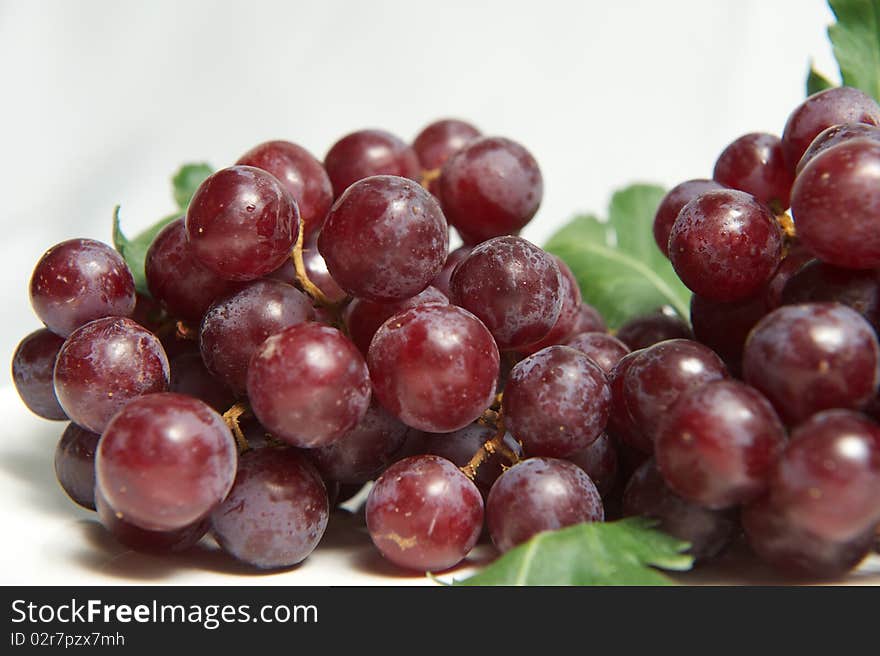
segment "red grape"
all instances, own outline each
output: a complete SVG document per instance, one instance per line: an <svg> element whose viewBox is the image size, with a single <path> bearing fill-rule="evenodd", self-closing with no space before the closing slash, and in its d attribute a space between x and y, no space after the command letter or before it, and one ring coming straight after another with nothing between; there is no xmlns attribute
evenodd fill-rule
<svg viewBox="0 0 880 656"><path fill-rule="evenodd" d="M331 275L341 288L353 295L379 302L387 302L405 299L422 291L441 270L448 250L448 229L442 211L434 198L416 182L395 176L375 176L357 182L347 189L335 203L318 238L318 247L325 260Z"/></svg>
<svg viewBox="0 0 880 656"><path fill-rule="evenodd" d="M219 414L197 399L174 393L148 394L132 401L110 421L99 442L96 460L97 487L118 518L142 528L155 531L173 531L194 523L203 518L226 497L233 483L237 460L236 444L230 431Z"/></svg>
<svg viewBox="0 0 880 656"><path fill-rule="evenodd" d="M491 239L474 248L457 266L450 282L451 299L458 305L473 313L486 325L501 349L516 349L530 345L547 336L561 314L563 291L562 275L552 256L524 239L512 235Z"/></svg>
<svg viewBox="0 0 880 656"><path fill-rule="evenodd" d="M394 464L378 479L370 492L366 507L367 526L373 542L385 558L402 567L419 571L441 571L454 566L464 558L477 542L483 523L483 500L477 488L452 462L436 456L424 455L411 457Z"/></svg>
<svg viewBox="0 0 880 656"><path fill-rule="evenodd" d="M203 265L194 257L192 249L187 241L184 220L180 219L169 224L157 235L147 251L145 265L146 280L153 297L160 301L169 314L183 320L198 323L214 300L231 292L237 288L237 284L219 276Z"/></svg>
<svg viewBox="0 0 880 656"><path fill-rule="evenodd" d="M658 311L653 313L634 317L623 323L618 329L615 336L633 351L646 348L662 341L673 339L692 339L693 335L689 326L679 316Z"/></svg>
<svg viewBox="0 0 880 656"><path fill-rule="evenodd" d="M576 335L567 342L567 346L574 348L587 356L598 365L606 374L610 375L614 367L623 357L631 352L625 344L617 338L606 333L594 332L588 332Z"/></svg>
<svg viewBox="0 0 880 656"><path fill-rule="evenodd" d="M749 194L733 190L708 191L688 203L681 211L670 233L669 256L675 270L684 284L697 294L713 300L731 302L754 295L771 279L782 257L783 238L781 229L770 210Z"/></svg>
<svg viewBox="0 0 880 656"><path fill-rule="evenodd" d="M369 373L363 357L354 345L337 329L308 322L289 327L265 340L254 353L247 372L247 391L253 411L260 423L276 437L298 447L309 448L328 445L342 437L362 420L370 404L370 386Z"/></svg>
<svg viewBox="0 0 880 656"><path fill-rule="evenodd" d="M47 329L40 329L31 333L22 340L17 347L12 359L12 377L18 394L29 410L41 417L52 420L65 420L67 416L59 403L55 393L53 378L54 367L58 353L65 340Z"/></svg>
<svg viewBox="0 0 880 656"><path fill-rule="evenodd" d="M211 514L211 531L223 550L241 561L262 569L289 567L302 561L313 551L324 534L329 518L329 501L324 482L308 459L289 446L248 451L241 456L234 484L227 497Z"/></svg>
<svg viewBox="0 0 880 656"><path fill-rule="evenodd" d="M618 460L617 449L608 435L604 432L590 445L570 455L566 459L580 467L588 475L595 485L597 490L604 500L613 490L618 478Z"/></svg>
<svg viewBox="0 0 880 656"><path fill-rule="evenodd" d="M602 433L608 421L611 399L611 392L603 370L583 353L567 346L551 346L523 360L513 368L504 391L502 409L506 427L522 444L527 454L539 456L564 457L588 446Z"/></svg>
<svg viewBox="0 0 880 656"><path fill-rule="evenodd" d="M447 258L439 274L432 280L431 285L439 290L448 297L450 296L450 281L453 273L459 262L465 258L471 252L471 247L467 246L461 246L448 254Z"/></svg>
<svg viewBox="0 0 880 656"><path fill-rule="evenodd" d="M770 493L774 506L784 513L790 523L821 538L840 542L852 540L880 523L880 427L865 416L848 410L829 410L814 415L793 430L790 443L782 456L771 482Z"/></svg>
<svg viewBox="0 0 880 656"><path fill-rule="evenodd" d="M807 249L823 261L845 268L866 269L880 267L880 141L861 138L843 142L815 156L797 177L792 192L792 209L799 238Z"/></svg>
<svg viewBox="0 0 880 656"><path fill-rule="evenodd" d="M310 299L294 287L275 280L266 279L251 282L236 293L221 299L214 303L204 316L199 333L199 343L202 358L209 372L238 394L244 393L249 362L253 355L266 338L290 326L313 320L314 312Z"/></svg>
<svg viewBox="0 0 880 656"><path fill-rule="evenodd" d="M568 461L551 458L529 458L510 468L501 475L492 487L486 505L486 518L492 541L501 552L505 552L543 531L553 530L585 522L604 521L604 511L601 498L589 476L578 466Z"/></svg>
<svg viewBox="0 0 880 656"><path fill-rule="evenodd" d="M799 161L813 140L825 129L835 125L846 123L862 123L876 126L880 125L880 106L867 94L857 89L845 86L828 89L812 95L803 102L791 113L786 122L782 138L782 144L785 160L790 170L794 171Z"/></svg>
<svg viewBox="0 0 880 656"><path fill-rule="evenodd" d="M537 211L543 197L543 182L540 170L533 156L518 143L499 137L484 137L472 141L447 160L443 167L439 181L439 194L442 206L450 225L454 226L467 244L475 244L497 236L517 233L530 221Z"/></svg>
<svg viewBox="0 0 880 656"><path fill-rule="evenodd" d="M371 176L384 175L398 176L418 180L422 171L415 151L395 135L382 130L369 129L355 132L347 135L335 143L325 156L324 165L332 183L335 196L340 197L347 188L355 182Z"/></svg>
<svg viewBox="0 0 880 656"><path fill-rule="evenodd" d="M276 140L259 144L240 157L236 164L258 168L271 173L289 193L296 203L299 210L302 230L307 241L317 235L332 204L334 197L331 181L321 162L299 145L284 140Z"/></svg>
<svg viewBox="0 0 880 656"><path fill-rule="evenodd" d="M803 155L798 163L796 173L800 174L803 169L815 156L836 145L854 138L866 137L880 142L880 126L861 123L846 123L830 126L817 135Z"/></svg>
<svg viewBox="0 0 880 656"><path fill-rule="evenodd" d="M246 281L261 277L277 269L290 254L298 235L299 225L299 213L296 203L276 178L262 169L246 166L233 166L219 171L208 177L197 189L188 208L185 223L187 237L194 256L205 266L219 276L229 280Z"/></svg>
<svg viewBox="0 0 880 656"><path fill-rule="evenodd" d="M409 426L429 432L450 432L464 427L477 419L493 401L499 370L499 353L490 333L480 321L467 311L452 305L421 305L394 316L381 326L373 338L367 357L375 394L383 406Z"/></svg>
<svg viewBox="0 0 880 656"><path fill-rule="evenodd" d="M653 234L658 247L668 258L669 236L674 223L683 207L689 202L705 192L724 189L723 185L713 180L701 179L693 179L681 183L672 188L663 198L656 212L653 224Z"/></svg>
<svg viewBox="0 0 880 656"><path fill-rule="evenodd" d="M35 267L30 282L30 298L33 309L41 321L54 333L66 337L79 327L93 320L110 316L132 316L136 301L134 279L121 255L104 243L88 239L73 239L53 246L41 258Z"/></svg>
<svg viewBox="0 0 880 656"><path fill-rule="evenodd" d="M76 330L65 342L58 355L54 372L54 388L60 404L70 419L86 429L99 433L103 432L111 417L133 399L145 394L166 391L170 378L169 362L160 342L154 335L129 318L109 317L91 322Z"/></svg>
<svg viewBox="0 0 880 656"><path fill-rule="evenodd" d="M738 138L725 148L715 163L713 178L724 186L747 192L779 214L789 207L791 186L794 180L793 171L786 165L780 138L774 135L765 133L750 133Z"/></svg>
<svg viewBox="0 0 880 656"><path fill-rule="evenodd" d="M442 119L434 122L425 127L414 140L413 146L423 170L431 170L440 168L448 158L456 153L471 141L481 136L478 129L465 121L454 119Z"/></svg>
<svg viewBox="0 0 880 656"><path fill-rule="evenodd" d="M737 381L717 381L684 392L663 420L655 445L657 464L667 483L676 493L707 508L720 509L754 500L766 490L769 477L783 448L786 438L784 428L769 402L753 388Z"/></svg>
<svg viewBox="0 0 880 656"><path fill-rule="evenodd" d="M100 435L81 428L73 423L69 423L56 447L54 458L54 468L58 482L67 495L77 504L88 509L95 510L95 456Z"/></svg>
<svg viewBox="0 0 880 656"><path fill-rule="evenodd" d="M744 380L766 395L786 423L795 424L822 410L832 408L859 408L871 399L877 389L880 348L871 326L855 311L841 304L813 303L809 304L784 306L765 316L752 330L745 345L743 361Z"/></svg>
<svg viewBox="0 0 880 656"><path fill-rule="evenodd" d="M562 304L558 318L548 334L537 342L524 348L523 353L528 354L534 353L548 346L560 344L572 335L579 318L579 310L582 300L581 292L578 283L570 269L563 260L554 255L553 258L559 268L560 274Z"/></svg>

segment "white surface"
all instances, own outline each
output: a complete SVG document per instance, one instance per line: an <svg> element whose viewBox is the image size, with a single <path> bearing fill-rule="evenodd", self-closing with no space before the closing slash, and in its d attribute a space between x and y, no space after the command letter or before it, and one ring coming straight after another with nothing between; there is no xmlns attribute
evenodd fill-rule
<svg viewBox="0 0 880 656"><path fill-rule="evenodd" d="M824 73L835 72L824 30L831 17L823 0L724 0L584 2L418 2L411 0L376 2L157 2L0 0L0 216L3 238L0 352L8 364L17 341L39 325L27 303L27 282L36 259L53 243L80 235L109 241L111 208L120 202L125 229L131 234L172 210L168 178L181 162L199 160L227 166L249 147L271 137L299 142L320 157L342 134L364 127L383 127L410 140L425 123L447 114L469 119L488 133L513 137L536 155L545 177L545 201L524 235L539 243L577 210L603 211L613 189L639 179L670 186L686 178L709 176L716 156L733 138L750 131L780 132L787 114L802 98L808 59L813 56ZM79 583L121 581L254 582L220 566L221 572L179 558L170 566L98 545L86 513L77 513L57 488L51 472L52 449L62 426L30 417L7 387L2 394L2 415L7 431L0 443L0 524L8 534L0 543L1 582ZM286 583L342 583L362 580L373 572L350 562L355 551L328 548L297 571L259 581ZM423 582L394 577L394 583Z"/></svg>

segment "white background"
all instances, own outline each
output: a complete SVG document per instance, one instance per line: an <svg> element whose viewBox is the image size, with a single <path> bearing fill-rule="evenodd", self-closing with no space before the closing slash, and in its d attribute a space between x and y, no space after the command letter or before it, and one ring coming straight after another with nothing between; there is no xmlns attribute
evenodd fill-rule
<svg viewBox="0 0 880 656"><path fill-rule="evenodd" d="M603 212L612 190L635 180L671 185L687 178L710 176L715 157L733 138L750 131L780 132L788 113L804 97L804 79L811 56L827 75L836 73L824 29L832 18L823 0L535 1L238 2L0 1L0 219L2 227L0 352L8 363L18 339L39 325L27 303L27 282L35 261L52 243L79 236L110 240L111 207L121 203L124 228L132 234L173 209L167 178L181 162L205 159L217 167L228 165L253 144L275 137L299 142L321 158L336 138L361 127L382 127L410 140L426 122L449 114L471 120L486 133L512 137L534 152L545 178L545 203L524 235L539 243L577 210ZM51 488L51 449L60 427L29 417L4 388L2 405L7 430L0 455L1 524L9 537L0 542L4 579L23 581L87 580L89 571L46 548L66 539L72 549L86 549L81 531L65 536L61 492Z"/></svg>

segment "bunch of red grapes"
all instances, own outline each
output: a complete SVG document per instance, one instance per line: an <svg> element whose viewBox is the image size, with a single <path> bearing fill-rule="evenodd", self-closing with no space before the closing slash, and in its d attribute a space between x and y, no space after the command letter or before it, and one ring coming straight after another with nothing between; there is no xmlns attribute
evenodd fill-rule
<svg viewBox="0 0 880 656"><path fill-rule="evenodd" d="M540 206L544 184L536 161L523 146L456 120L437 120L408 144L387 132L363 129L339 140L321 162L295 143L262 143L200 184L184 216L164 227L149 248L145 267L150 296L139 295L124 260L111 247L85 238L57 244L40 259L31 278L31 304L46 327L26 336L15 353L12 376L28 408L47 419L70 420L55 453L57 479L74 502L97 511L102 524L123 544L150 552L187 550L209 533L231 556L261 569L299 564L317 547L335 507L372 480L365 508L367 530L381 554L404 569L441 572L464 559L485 531L502 553L546 530L628 514L653 516L668 533L688 541L697 559L714 558L743 528L758 555L788 571L833 576L856 565L871 547L880 515L880 428L868 416L880 381L878 348L880 235L880 107L855 90L840 88L811 97L794 112L781 139L749 134L730 145L716 164L715 180L688 181L672 190L659 208L654 232L684 283L693 289L692 326L664 312L631 320L611 336L565 263L518 236ZM449 252L450 226L465 244ZM797 236L786 214L791 196Z"/></svg>

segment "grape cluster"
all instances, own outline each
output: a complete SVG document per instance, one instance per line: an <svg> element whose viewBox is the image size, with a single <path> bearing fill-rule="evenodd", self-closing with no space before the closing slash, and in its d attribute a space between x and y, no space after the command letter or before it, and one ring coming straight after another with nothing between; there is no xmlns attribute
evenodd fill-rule
<svg viewBox="0 0 880 656"><path fill-rule="evenodd" d="M715 164L712 180L696 179L679 184L665 196L654 218L654 237L684 284L693 291L690 316L695 339L708 349L683 356L675 341L657 344L621 361L611 375L615 398L612 421L622 439L649 458L624 491L624 511L657 515L667 530L691 541L698 555L708 558L721 548L720 534L732 535L738 518L749 544L761 558L787 572L812 576L836 576L855 566L870 549L880 521L880 464L878 312L880 261L880 105L859 90L840 86L812 95L791 112L781 137L763 133L744 134L724 149ZM700 368L700 384L681 384L685 377L694 381ZM651 412L659 408L664 416L644 414L646 401Z"/></svg>
<svg viewBox="0 0 880 656"><path fill-rule="evenodd" d="M333 144L322 163L297 144L276 140L259 145L200 184L184 216L164 227L146 253L148 295L137 292L127 264L112 248L87 239L55 245L37 263L31 283L32 306L45 327L23 339L12 360L14 381L27 407L46 419L70 419L54 456L58 481L73 501L92 509L115 538L133 548L158 552L189 549L208 533L231 556L260 569L299 564L318 546L337 504L369 482L365 525L379 553L403 569L438 572L459 564L485 534L502 553L547 530L629 514L654 516L700 560L715 557L744 528L758 555L791 571L831 576L858 564L880 522L880 428L864 413L879 405L880 353L877 338L880 255L872 243L880 226L880 108L851 89L814 95L793 113L783 137L749 134L724 149L711 180L690 180L670 191L657 211L653 234L693 296L691 324L666 311L634 318L612 335L564 262L517 235L538 210L544 190L539 166L524 146L505 138L484 136L468 122L446 119L430 124L410 144L383 130L354 131ZM450 252L451 227L464 243ZM795 219L779 218L791 203Z"/></svg>

